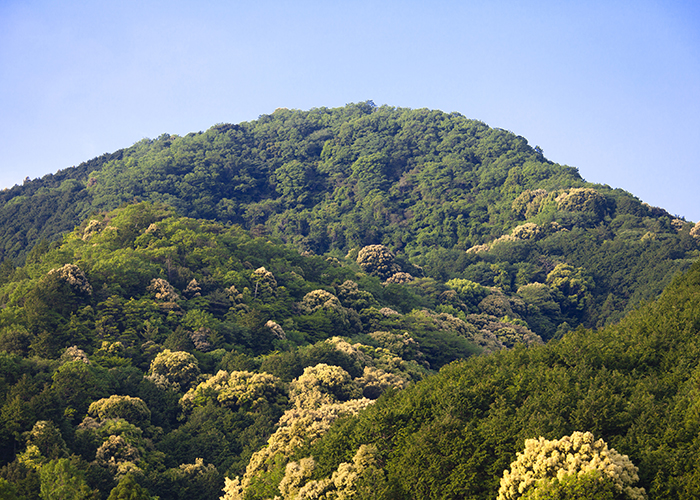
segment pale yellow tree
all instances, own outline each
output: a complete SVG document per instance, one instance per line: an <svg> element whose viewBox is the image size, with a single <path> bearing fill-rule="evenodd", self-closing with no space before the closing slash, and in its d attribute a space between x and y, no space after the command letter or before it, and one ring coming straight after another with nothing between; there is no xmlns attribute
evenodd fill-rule
<svg viewBox="0 0 700 500"><path fill-rule="evenodd" d="M145 402L141 398L121 395L113 395L108 398L103 398L90 404L88 411L88 416L101 420L121 418L139 427L146 428L150 423L151 413Z"/></svg>
<svg viewBox="0 0 700 500"><path fill-rule="evenodd" d="M244 500L248 489L254 482L272 471L279 461L286 462L298 448L306 444L315 442L326 433L332 424L340 417L356 415L372 403L370 399L362 398L340 403L324 404L317 408L294 408L286 412L280 419L278 428L268 441L266 446L253 454L243 477L237 477L233 479L226 478L221 500Z"/></svg>
<svg viewBox="0 0 700 500"><path fill-rule="evenodd" d="M166 280L162 278L153 278L150 284L147 288L147 290L155 295L156 300L166 302L174 302L180 298L174 287Z"/></svg>
<svg viewBox="0 0 700 500"><path fill-rule="evenodd" d="M510 469L505 471L501 480L497 500L513 500L518 499L553 480L562 481L572 476L582 476L592 473L599 473L601 480L610 482L617 493L631 500L644 500L646 497L644 489L632 486L639 480L637 467L627 457L610 448L602 439L596 440L591 432L576 432L557 440L548 440L544 438L525 440L525 448L523 452L519 452Z"/></svg>
<svg viewBox="0 0 700 500"><path fill-rule="evenodd" d="M275 401L281 397L286 399L286 392L280 379L268 373L255 373L247 371L236 371L228 372L224 370L220 371L188 391L180 400L180 404L185 411L190 411L198 406L205 406L209 402L214 402L222 406L233 408L245 408L253 412L266 402Z"/></svg>
<svg viewBox="0 0 700 500"><path fill-rule="evenodd" d="M359 387L352 379L349 373L341 367L321 363L311 367L305 368L303 373L290 384L290 399L297 408L317 408L325 404L330 404L339 401L345 401L359 397L361 392Z"/></svg>
<svg viewBox="0 0 700 500"><path fill-rule="evenodd" d="M378 453L375 446L363 444L357 450L352 462L345 462L340 464L330 477L312 480L316 465L313 457L306 457L297 462L291 462L287 464L284 477L280 483L279 488L282 500L295 500L299 499L312 500L320 499L331 500L349 500L355 497L357 493L358 484L364 476L381 474L377 459Z"/></svg>
<svg viewBox="0 0 700 500"><path fill-rule="evenodd" d="M70 285L73 289L90 295L93 291L92 287L83 271L76 265L71 264L65 264L63 267L49 271L48 276L54 276Z"/></svg>

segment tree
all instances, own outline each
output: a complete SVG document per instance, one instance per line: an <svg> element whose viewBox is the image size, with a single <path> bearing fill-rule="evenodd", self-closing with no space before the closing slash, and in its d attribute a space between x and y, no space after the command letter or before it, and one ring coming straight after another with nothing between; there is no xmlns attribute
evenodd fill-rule
<svg viewBox="0 0 700 500"><path fill-rule="evenodd" d="M32 429L27 436L27 446L33 445L37 447L40 453L49 460L68 457L68 449L60 431L53 422L40 420L35 423Z"/></svg>
<svg viewBox="0 0 700 500"><path fill-rule="evenodd" d="M383 279L387 279L401 270L395 262L395 255L386 247L382 245L370 245L362 248L358 253L357 258L357 262L364 271L368 273L379 277Z"/></svg>
<svg viewBox="0 0 700 500"><path fill-rule="evenodd" d="M469 308L469 312L477 312L479 303L490 293L486 287L467 279L459 278L455 278L446 282L446 285L456 291L459 297Z"/></svg>
<svg viewBox="0 0 700 500"><path fill-rule="evenodd" d="M565 476L560 480L559 478L545 479L535 488L530 489L522 496L522 500L587 500L591 499L600 500L623 500L627 498L616 490L613 482L605 480L601 472L597 470L593 470L580 474L570 474Z"/></svg>
<svg viewBox="0 0 700 500"><path fill-rule="evenodd" d="M62 458L57 460L53 460L42 466L39 472L41 484L41 498L44 500L87 500L99 498L99 493L91 491L87 484L83 475L67 458Z"/></svg>
<svg viewBox="0 0 700 500"><path fill-rule="evenodd" d="M90 404L88 411L88 415L103 420L110 418L121 418L139 427L146 428L150 423L151 413L146 404L141 398L128 396L113 395L108 398L101 399Z"/></svg>
<svg viewBox="0 0 700 500"><path fill-rule="evenodd" d="M499 490L498 500L511 500L527 498L551 498L538 493L531 496L523 496L533 490L541 488L548 490L565 490L574 491L580 488L567 476L578 476L593 472L601 475L596 479L613 485L602 487L606 491L612 489L618 494L629 500L646 500L645 489L631 486L639 480L637 469L627 456L619 454L615 449L610 449L602 439L596 441L591 433L575 431L571 436L565 436L558 440L547 440L543 437L525 440L525 448L511 464L511 469L504 471ZM590 481L591 476L587 476L580 481ZM558 484L551 484L554 479Z"/></svg>
<svg viewBox="0 0 700 500"><path fill-rule="evenodd" d="M591 300L591 291L595 286L593 281L585 272L583 268L577 268L565 263L557 265L547 276L546 283L555 294L561 305L564 311L576 315L580 315Z"/></svg>
<svg viewBox="0 0 700 500"><path fill-rule="evenodd" d="M320 362L315 366L305 368L302 375L292 382L290 390L290 398L297 408L313 408L318 406L356 398L360 396L360 388L352 380L350 374L339 366L331 366Z"/></svg>
<svg viewBox="0 0 700 500"><path fill-rule="evenodd" d="M52 376L51 390L66 407L74 409L73 414L79 417L85 414L90 402L108 395L111 377L108 371L100 367L90 364L86 364L80 359L63 363Z"/></svg>
<svg viewBox="0 0 700 500"><path fill-rule="evenodd" d="M166 349L158 354L151 364L148 378L152 380L161 387L168 388L172 388L178 391L183 391L188 389L191 384L195 382L200 373L197 359L190 353L183 351L172 351Z"/></svg>
<svg viewBox="0 0 700 500"><path fill-rule="evenodd" d="M9 482L5 478L0 478L0 500L18 500L19 496L18 497L17 489Z"/></svg>
<svg viewBox="0 0 700 500"><path fill-rule="evenodd" d="M268 373L255 373L247 371L234 371L230 373L221 369L217 374L188 391L181 399L180 403L184 410L190 411L199 406L205 406L211 402L236 410L240 408L253 412L260 411L270 405L278 405L286 400L286 392L278 378Z"/></svg>
<svg viewBox="0 0 700 500"><path fill-rule="evenodd" d="M295 207L297 204L304 203L309 196L307 167L296 159L283 165L275 170L273 177L276 184L276 190L281 196L291 207Z"/></svg>
<svg viewBox="0 0 700 500"><path fill-rule="evenodd" d="M121 479L115 488L113 488L107 500L152 500L152 497L147 490L137 483L133 475L134 474L128 474Z"/></svg>

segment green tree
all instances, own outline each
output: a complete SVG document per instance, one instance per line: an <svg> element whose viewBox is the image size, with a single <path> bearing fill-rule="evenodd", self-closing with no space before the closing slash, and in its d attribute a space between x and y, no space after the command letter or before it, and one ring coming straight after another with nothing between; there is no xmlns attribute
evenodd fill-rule
<svg viewBox="0 0 700 500"><path fill-rule="evenodd" d="M144 401L141 398L128 396L113 395L108 398L101 399L90 404L88 411L88 415L103 420L111 418L121 418L139 427L145 428L150 425L151 413Z"/></svg>
<svg viewBox="0 0 700 500"><path fill-rule="evenodd" d="M107 500L152 500L153 497L150 495L147 489L139 485L132 474L128 474L121 479L116 487L112 489Z"/></svg>
<svg viewBox="0 0 700 500"><path fill-rule="evenodd" d="M44 500L84 500L99 499L99 494L95 491L91 491L87 484L83 475L67 458L62 458L57 460L53 460L42 466L39 473L41 484L41 498Z"/></svg>
<svg viewBox="0 0 700 500"><path fill-rule="evenodd" d="M19 500L20 498L16 489L13 485L4 478L0 478L0 500Z"/></svg>
<svg viewBox="0 0 700 500"><path fill-rule="evenodd" d="M571 314L580 316L591 299L591 292L595 285L593 281L585 272L583 268L575 268L568 264L563 263L557 265L547 276L546 283L555 294L564 311Z"/></svg>
<svg viewBox="0 0 700 500"><path fill-rule="evenodd" d="M600 471L595 470L579 474L568 474L562 478L544 479L536 487L529 490L520 498L524 500L587 500L591 499L600 500L624 500L628 497L617 490L613 481L605 479Z"/></svg>

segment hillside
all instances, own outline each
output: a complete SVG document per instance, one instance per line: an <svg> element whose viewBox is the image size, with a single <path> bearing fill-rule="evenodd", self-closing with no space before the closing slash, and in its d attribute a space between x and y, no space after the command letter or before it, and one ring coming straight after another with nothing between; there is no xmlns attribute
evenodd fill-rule
<svg viewBox="0 0 700 500"><path fill-rule="evenodd" d="M272 236L303 251L352 257L363 245L382 244L395 253L404 272L438 280L467 279L486 287L498 287L509 297L519 293L541 317L526 320L545 339L576 325L601 326L623 316L641 302L656 297L675 273L683 271L698 257L700 232L690 223L674 217L662 209L647 206L627 192L585 182L574 168L549 162L538 148L529 147L526 139L455 113L374 106L368 102L334 109L321 108L304 111L280 109L253 122L216 125L207 131L179 137L166 134L0 193L0 258L6 260L5 268L22 263L35 243L56 241L91 215L139 200L168 204L180 215L240 225L257 236ZM558 267L578 283L559 287L554 293L529 285L546 282L550 273ZM523 315L509 306L506 314L523 319Z"/></svg>
<svg viewBox="0 0 700 500"><path fill-rule="evenodd" d="M282 419L295 421L301 412L310 412L323 422L320 432L340 415L357 413L390 388L403 388L430 375L449 362L521 343L535 344L543 341L519 320L497 317L482 311L471 313L463 319L435 311L437 294L454 289L426 277L407 283L385 283L371 273L383 268L369 257L392 256L379 246L361 250L359 261L300 254L295 248L251 235L240 227L176 216L169 207L144 202L90 217L53 248L34 251L25 266L12 270L0 287L0 488L12 492L10 498L37 498L39 489L58 487L62 480L73 482L79 490L103 499L118 486L134 481L162 499L218 498L226 476L241 474L252 453L262 446ZM485 299L497 292L471 287ZM325 417L320 408L331 408Z"/></svg>
<svg viewBox="0 0 700 500"><path fill-rule="evenodd" d="M308 436L305 442L272 456L263 449L256 460L251 460L241 488L236 481L228 483L226 500L241 498L293 498L298 491L327 493L332 499L354 490L353 498L379 499L384 498L507 499L524 498L622 498L683 499L700 497L698 385L700 341L700 266L695 264L690 272L674 281L659 300L626 317L621 323L596 331L580 329L544 346L514 349L450 364L438 374L405 390L386 395L358 416L338 422L320 441ZM530 447L529 459L520 458L523 475L503 476L519 454ZM601 439L609 446L598 464L586 469L596 455L593 439ZM594 437L577 449L578 432L591 432ZM499 484L526 485L524 490L502 488L499 496ZM557 440L561 440L562 460L555 452ZM532 479L542 478L541 482L528 481L523 473L528 470ZM618 464L626 463L624 473Z"/></svg>

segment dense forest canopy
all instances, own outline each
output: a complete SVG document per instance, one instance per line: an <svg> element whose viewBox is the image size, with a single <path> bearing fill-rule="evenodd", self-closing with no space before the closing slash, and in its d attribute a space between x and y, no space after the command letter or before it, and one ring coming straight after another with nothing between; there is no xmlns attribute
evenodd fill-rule
<svg viewBox="0 0 700 500"><path fill-rule="evenodd" d="M521 137L454 113L375 106L369 101L336 109L278 110L249 123L223 124L183 137L165 135L0 192L0 498L227 498L583 498L592 491L600 498L685 498L698 494L694 460L699 426L695 407L698 257L700 253L700 226L645 204L626 191L585 182L574 168L553 163ZM557 459L564 451L576 459L565 464Z"/></svg>
<svg viewBox="0 0 700 500"><path fill-rule="evenodd" d="M104 496L131 483L163 498L215 498L222 490L225 476L241 473L254 452L270 437L279 421L303 418L321 419L320 434L339 416L357 413L390 388L403 389L452 361L522 343L535 344L543 341L519 319L495 316L477 305L493 294L498 302L506 298L467 280L451 285L478 302L464 319L439 311L440 295L452 291L454 302L466 308L453 289L430 278L390 281L404 271L381 277L383 269L397 266L389 249L378 245L362 248L356 260L300 254L295 248L252 235L236 225L176 216L170 207L142 202L91 216L56 245L36 247L24 266L7 271L0 288L0 345L1 481L16 498L36 498L38 492L69 479L87 495ZM43 498L63 498L56 492L43 494Z"/></svg>
<svg viewBox="0 0 700 500"><path fill-rule="evenodd" d="M302 490L331 492L340 498L346 483L338 480L350 469L354 498L552 499L621 498L687 499L700 497L698 385L700 340L700 266L695 264L690 272L676 280L657 301L635 312L616 325L596 331L581 328L547 345L513 349L450 364L436 375L400 392L387 394L358 416L337 422L320 440L309 440L290 452L279 454L276 461L266 456L266 467L251 461L245 476L245 498L272 498L271 490L285 499ZM235 482L228 483L226 500L243 498ZM362 464L358 464L358 455L366 455Z"/></svg>

